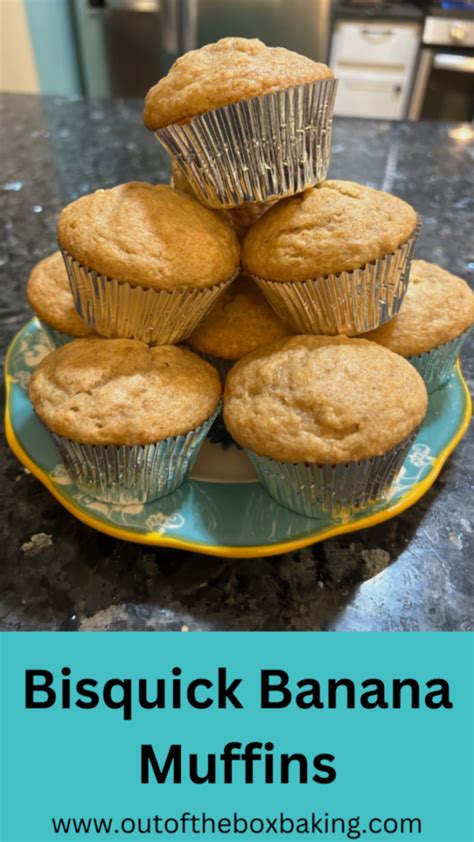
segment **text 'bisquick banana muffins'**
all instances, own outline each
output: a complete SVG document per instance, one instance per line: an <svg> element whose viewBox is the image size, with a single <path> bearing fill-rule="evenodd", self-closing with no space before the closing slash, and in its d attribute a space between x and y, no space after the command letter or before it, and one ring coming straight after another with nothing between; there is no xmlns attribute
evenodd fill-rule
<svg viewBox="0 0 474 842"><path fill-rule="evenodd" d="M190 334L215 300L235 275L239 264L240 248L234 231L217 213L205 208L196 200L167 186L132 182L84 196L67 206L61 213L58 225L58 240L64 256L77 309L86 322L104 336L139 339L150 344L166 344L178 342Z"/></svg>
<svg viewBox="0 0 474 842"><path fill-rule="evenodd" d="M260 347L274 342L290 335L294 332L291 327L280 319L270 306L252 279L244 275L240 275L220 297L209 313L189 338L188 343L192 349L214 364L224 378L236 361Z"/></svg>
<svg viewBox="0 0 474 842"><path fill-rule="evenodd" d="M257 281L260 287L280 316L290 321L301 333L358 335L378 326L397 314L406 290L410 262L418 231L418 220L414 209L404 201L387 193L348 181L328 181L323 184L275 205L250 229L244 241L242 253L242 265Z"/></svg>
<svg viewBox="0 0 474 842"><path fill-rule="evenodd" d="M173 346L150 347L136 340L87 338L73 341L44 358L32 376L28 393L38 417L51 432L70 477L79 487L98 499L123 504L151 501L170 493L183 483L192 467L203 441L219 410L221 386L218 374L210 365L188 350Z"/></svg>
<svg viewBox="0 0 474 842"><path fill-rule="evenodd" d="M427 392L420 375L405 359L370 341L341 337L296 336L256 351L236 364L227 377L224 398L224 420L231 435L247 452L263 485L282 505L310 517L345 517L383 496L400 468L427 408Z"/></svg>
<svg viewBox="0 0 474 842"><path fill-rule="evenodd" d="M282 48L267 47L259 39L225 38L217 42L187 53L176 61L167 75L147 93L143 120L177 163L203 202L212 207L233 207L250 202L263 202L296 193L325 179L329 162L333 109L337 84L329 67Z"/></svg>
<svg viewBox="0 0 474 842"><path fill-rule="evenodd" d="M61 253L58 251L38 263L33 269L30 275L27 286L27 300L40 322L44 332L52 349L59 347L74 339L94 335L95 331L82 320L76 311L67 273Z"/></svg>
<svg viewBox="0 0 474 842"><path fill-rule="evenodd" d="M441 386L448 380L460 350L474 322L474 294L465 281L434 264L423 260L414 260L411 265L410 282L401 310L393 320L368 334L366 338L378 343L409 359L422 376L430 393Z"/></svg>

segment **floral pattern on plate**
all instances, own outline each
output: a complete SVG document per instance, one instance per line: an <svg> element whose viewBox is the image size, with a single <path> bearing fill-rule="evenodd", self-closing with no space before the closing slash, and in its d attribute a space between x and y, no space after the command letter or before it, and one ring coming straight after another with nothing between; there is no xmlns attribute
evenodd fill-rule
<svg viewBox="0 0 474 842"><path fill-rule="evenodd" d="M172 494L155 502L124 507L99 501L80 491L70 480L59 460L52 438L36 417L28 398L28 381L31 373L50 348L37 320L33 318L14 339L8 353L6 366L9 395L7 405L7 434L10 445L19 458L75 516L97 529L131 540L159 545L171 545L219 555L239 556L268 555L315 542L331 535L364 527L387 519L415 502L430 487L442 465L467 428L471 412L469 396L459 368L455 368L448 382L431 394L426 418L396 480L385 498L343 523L324 519L308 518L285 509L273 500L256 480L245 454L233 446L223 447L221 441L208 438L190 480Z"/></svg>

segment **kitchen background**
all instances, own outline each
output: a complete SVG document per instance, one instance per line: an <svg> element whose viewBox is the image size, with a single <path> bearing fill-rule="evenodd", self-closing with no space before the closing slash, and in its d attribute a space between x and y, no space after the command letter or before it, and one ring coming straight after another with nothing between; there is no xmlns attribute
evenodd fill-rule
<svg viewBox="0 0 474 842"><path fill-rule="evenodd" d="M417 120L423 118L455 121L472 119L474 108L474 0L441 0L433 3L422 0L219 0L0 0L0 90L65 95L143 97L148 88L164 74L178 55L229 34L260 38L269 45L282 45L320 61L329 62L340 81L335 111L336 115Z"/></svg>

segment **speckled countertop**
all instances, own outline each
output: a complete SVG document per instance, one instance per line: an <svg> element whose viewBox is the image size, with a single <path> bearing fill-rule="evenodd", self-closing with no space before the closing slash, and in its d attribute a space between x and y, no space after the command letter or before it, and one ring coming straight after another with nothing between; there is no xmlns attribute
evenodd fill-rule
<svg viewBox="0 0 474 842"><path fill-rule="evenodd" d="M464 630L473 629L473 543L469 494L473 484L474 442L466 436L427 495L406 513L373 529L330 540L289 555L264 559L230 560L124 543L94 531L68 515L33 476L27 474L3 442L0 490L3 559L0 565L0 628L7 630L123 630ZM25 284L32 265L55 248L55 223L59 211L66 202L91 190L134 179L167 181L170 165L155 139L141 126L141 103L118 100L89 104L80 100L4 95L0 97L0 117L4 134L0 182L0 266L2 272L0 326L3 350L30 315L24 299ZM400 195L414 205L425 220L416 255L438 262L466 279L474 266L474 255L470 254L472 175L467 144L452 137L451 126L434 123L411 124L339 119L335 125L330 176L362 181ZM472 386L474 336L464 352L464 371ZM38 543L39 532L49 537Z"/></svg>

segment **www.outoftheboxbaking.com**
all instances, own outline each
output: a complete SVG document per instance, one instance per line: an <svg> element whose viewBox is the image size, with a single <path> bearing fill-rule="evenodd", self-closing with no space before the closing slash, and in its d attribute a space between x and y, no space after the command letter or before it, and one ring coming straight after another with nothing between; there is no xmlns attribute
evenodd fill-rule
<svg viewBox="0 0 474 842"><path fill-rule="evenodd" d="M422 820L418 817L373 817L365 819L359 816L332 816L327 812L321 813L311 812L303 816L294 816L281 812L272 816L244 816L236 812L222 816L213 816L204 812L199 814L184 812L177 816L125 817L121 819L98 817L71 817L51 818L51 827L55 835L92 836L115 834L164 835L169 836L185 834L187 838L202 836L207 839L224 837L231 833L236 836L245 834L245 838L277 835L316 839L342 836L350 840L357 840L364 836L372 835L381 838L381 834L402 836L417 836L422 834Z"/></svg>

